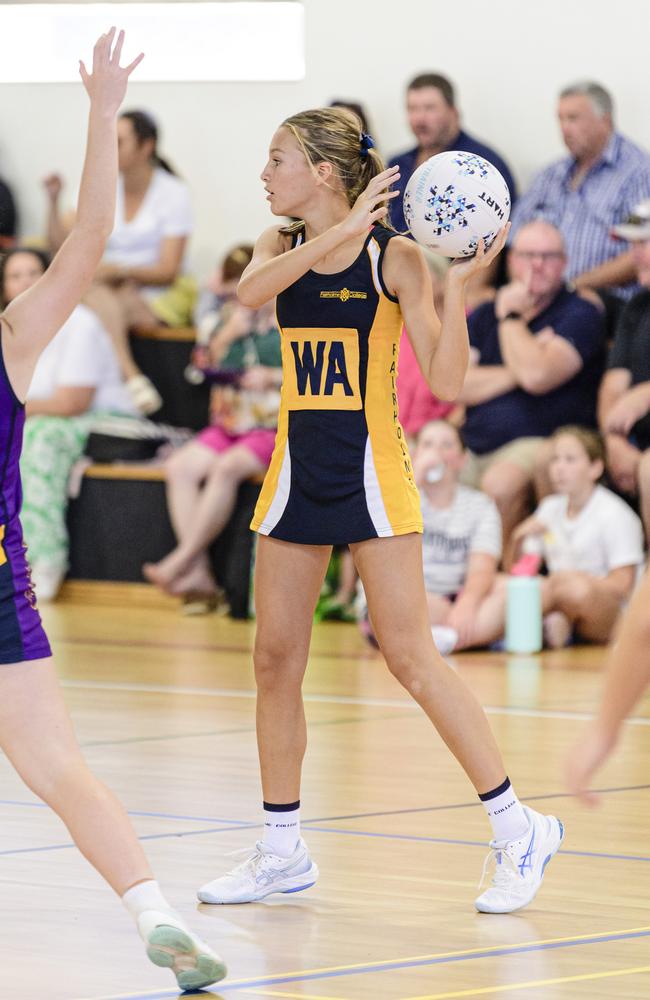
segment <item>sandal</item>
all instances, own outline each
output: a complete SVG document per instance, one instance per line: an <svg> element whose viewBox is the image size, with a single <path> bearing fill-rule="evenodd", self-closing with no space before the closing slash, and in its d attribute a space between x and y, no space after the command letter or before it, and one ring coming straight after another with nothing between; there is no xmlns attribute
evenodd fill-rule
<svg viewBox="0 0 650 1000"><path fill-rule="evenodd" d="M181 613L185 616L191 616L208 614L217 611L223 615L227 614L229 610L224 591L223 590L211 591L190 590L181 595Z"/></svg>
<svg viewBox="0 0 650 1000"><path fill-rule="evenodd" d="M143 416L147 416L156 412L163 406L163 400L155 387L149 378L143 374L139 374L130 378L126 383L126 387L130 394L133 403Z"/></svg>

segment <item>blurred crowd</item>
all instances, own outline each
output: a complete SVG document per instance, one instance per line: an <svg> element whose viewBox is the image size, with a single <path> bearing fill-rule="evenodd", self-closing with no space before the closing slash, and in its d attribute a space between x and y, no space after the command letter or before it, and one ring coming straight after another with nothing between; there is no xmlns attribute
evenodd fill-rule
<svg viewBox="0 0 650 1000"><path fill-rule="evenodd" d="M472 355L463 390L453 404L435 399L421 374L407 336L402 338L397 387L401 421L411 443L424 516L423 561L433 633L441 651L495 645L503 639L507 572L541 576L545 642L554 648L575 641L607 642L635 586L650 536L650 154L617 130L613 97L596 81L577 82L560 91L555 112L567 154L541 168L526 191L518 191L512 169L485 136L475 137L461 120L455 87L444 75L421 73L407 86L405 108L414 146L388 159L400 167L402 189L418 165L439 152L456 149L484 156L500 170L511 192L512 225L507 252L469 288L467 315ZM212 386L207 427L172 453L165 465L169 514L178 544L161 561L143 566L145 578L178 597L187 612L209 611L223 604L223 592L209 557L210 546L232 518L241 482L263 476L272 454L281 388L281 351L273 301L254 311L238 304L235 288L254 251L245 243L230 249L201 289L188 269L188 247L192 232L191 190L159 151L159 125L147 111L133 110L119 117L119 177L115 226L93 286L41 358L28 397L23 471L24 529L39 599L54 599L69 567L66 515L69 476L100 417L154 418L164 402L149 373L141 371L132 355L132 331L193 329L196 340L186 378ZM38 279L68 233L74 217L64 210L65 179L53 174L43 181L48 214L42 234L22 234L10 186L0 180L0 298L3 306ZM364 635L374 640L348 552L340 552L317 612L320 618L359 618ZM428 255L437 312L444 310L444 273L450 262ZM373 132L365 108L352 100L330 102L359 116L365 133ZM402 234L406 227L400 197L391 202L391 225Z"/></svg>

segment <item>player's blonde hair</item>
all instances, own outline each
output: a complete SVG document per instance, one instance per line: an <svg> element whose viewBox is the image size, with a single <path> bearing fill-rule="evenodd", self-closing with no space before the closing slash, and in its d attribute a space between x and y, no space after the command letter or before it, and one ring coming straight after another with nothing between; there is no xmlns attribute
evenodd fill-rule
<svg viewBox="0 0 650 1000"><path fill-rule="evenodd" d="M332 164L343 186L350 208L371 180L385 169L382 158L374 147L367 144L370 139L362 130L361 120L354 112L341 108L319 108L305 111L291 116L282 123L282 127L288 129L297 141L309 165L314 169L318 163L327 162Z"/></svg>

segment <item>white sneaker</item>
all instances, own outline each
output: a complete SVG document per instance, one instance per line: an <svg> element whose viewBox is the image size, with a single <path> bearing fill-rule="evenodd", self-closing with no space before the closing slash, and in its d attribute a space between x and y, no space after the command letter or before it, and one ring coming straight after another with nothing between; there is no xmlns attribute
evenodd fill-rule
<svg viewBox="0 0 650 1000"><path fill-rule="evenodd" d="M262 841L257 842L254 850L245 861L229 873L214 880L201 887L197 894L201 902L213 904L228 904L258 901L273 893L292 893L307 889L315 883L318 877L318 868L310 858L306 844L301 837L294 852L289 858L284 858L272 853Z"/></svg>
<svg viewBox="0 0 650 1000"><path fill-rule="evenodd" d="M526 906L535 896L541 884L546 866L559 848L564 838L564 827L561 821L551 815L545 816L523 805L524 810L529 820L529 827L525 835L519 840L507 842L490 841L490 851L485 862L481 884L484 880L491 860L495 860L496 866L490 887L475 900L476 910L486 913L508 913Z"/></svg>
<svg viewBox="0 0 650 1000"><path fill-rule="evenodd" d="M223 979L227 971L222 959L200 939L189 931L182 921L177 919L172 914L149 910L140 914L137 921L138 930L145 943L148 957L157 966L170 968L176 977L179 986L184 990L200 989Z"/></svg>

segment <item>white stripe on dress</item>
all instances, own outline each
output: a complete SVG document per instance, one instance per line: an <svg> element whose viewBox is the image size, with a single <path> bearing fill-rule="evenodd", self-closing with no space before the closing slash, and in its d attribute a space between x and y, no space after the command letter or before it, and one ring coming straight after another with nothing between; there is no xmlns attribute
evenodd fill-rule
<svg viewBox="0 0 650 1000"><path fill-rule="evenodd" d="M287 440L282 464L279 475L276 489L271 503L264 519L258 530L262 535L269 535L279 522L286 508L290 494L291 476L291 462L289 444Z"/></svg>
<svg viewBox="0 0 650 1000"><path fill-rule="evenodd" d="M375 289L379 295L383 294L379 273L379 260L382 249L373 237L368 244L367 250L370 260L373 282Z"/></svg>
<svg viewBox="0 0 650 1000"><path fill-rule="evenodd" d="M368 435L366 443L364 462L364 488L367 508L378 537L391 537L394 533L386 512L376 471L370 438Z"/></svg>

